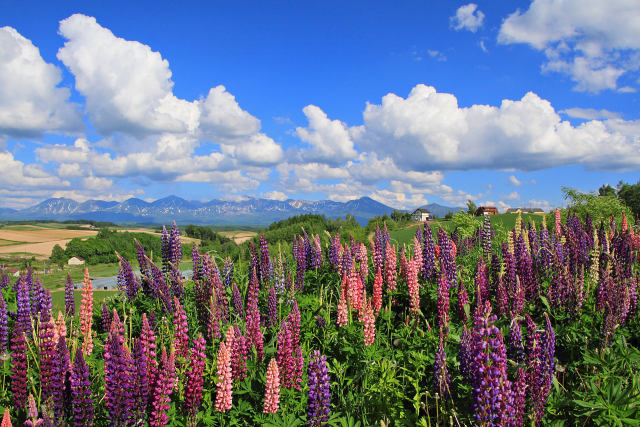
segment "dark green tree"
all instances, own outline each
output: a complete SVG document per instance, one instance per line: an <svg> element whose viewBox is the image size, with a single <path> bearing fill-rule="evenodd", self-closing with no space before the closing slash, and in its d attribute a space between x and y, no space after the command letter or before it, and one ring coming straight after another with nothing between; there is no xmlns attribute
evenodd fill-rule
<svg viewBox="0 0 640 427"><path fill-rule="evenodd" d="M640 181L633 185L620 182L618 185L618 198L624 202L632 211L635 216L640 215Z"/></svg>
<svg viewBox="0 0 640 427"><path fill-rule="evenodd" d="M477 209L477 208L476 204L471 200L467 200L468 213L474 216Z"/></svg>
<svg viewBox="0 0 640 427"><path fill-rule="evenodd" d="M53 247L50 259L51 262L56 264L62 268L66 263L68 260L68 258L65 253L64 249L62 249L60 245L57 244Z"/></svg>
<svg viewBox="0 0 640 427"><path fill-rule="evenodd" d="M601 186L598 191L598 195L601 196L609 196L616 197L616 190L611 185L607 184Z"/></svg>

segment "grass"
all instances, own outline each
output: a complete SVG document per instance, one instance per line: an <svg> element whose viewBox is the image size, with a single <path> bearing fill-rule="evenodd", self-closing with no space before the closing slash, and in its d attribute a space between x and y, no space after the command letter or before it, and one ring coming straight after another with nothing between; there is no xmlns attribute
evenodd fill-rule
<svg viewBox="0 0 640 427"><path fill-rule="evenodd" d="M21 242L9 240L0 239L0 246L8 246L20 244L21 244L26 242Z"/></svg>
<svg viewBox="0 0 640 427"><path fill-rule="evenodd" d="M57 317L57 311L65 311L65 295L64 291L54 291L51 293L52 297L52 311ZM103 300L111 296L117 295L117 291L103 291L93 290L93 298L94 312L97 307L99 311ZM77 290L74 291L75 309L76 315L80 310L80 304L82 296L82 291Z"/></svg>

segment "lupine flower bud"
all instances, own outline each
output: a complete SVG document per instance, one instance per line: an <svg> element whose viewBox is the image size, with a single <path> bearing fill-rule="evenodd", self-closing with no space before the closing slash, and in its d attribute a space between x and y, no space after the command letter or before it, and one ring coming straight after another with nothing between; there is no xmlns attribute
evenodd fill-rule
<svg viewBox="0 0 640 427"><path fill-rule="evenodd" d="M279 395L280 391L279 374L278 365L275 358L271 360L268 366L266 377L266 389L263 413L276 413L279 405Z"/></svg>
<svg viewBox="0 0 640 427"><path fill-rule="evenodd" d="M224 412L232 408L232 382L231 361L225 343L221 341L217 359L217 373L219 380L217 384L217 392L215 404L215 408L217 411Z"/></svg>
<svg viewBox="0 0 640 427"><path fill-rule="evenodd" d="M320 354L319 350L314 350L311 355L308 370L308 383L309 387L308 400L307 421L310 426L320 426L328 421L331 405L330 379L326 363L326 357Z"/></svg>

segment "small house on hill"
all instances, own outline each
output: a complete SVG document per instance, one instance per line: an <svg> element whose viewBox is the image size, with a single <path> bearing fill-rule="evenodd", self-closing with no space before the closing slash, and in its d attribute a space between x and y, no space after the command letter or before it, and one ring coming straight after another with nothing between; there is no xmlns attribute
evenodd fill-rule
<svg viewBox="0 0 640 427"><path fill-rule="evenodd" d="M423 208L417 208L411 215L411 217L412 221L419 222L423 222L430 219L430 212L427 210Z"/></svg>
<svg viewBox="0 0 640 427"><path fill-rule="evenodd" d="M71 257L67 262L68 265L83 265L85 262L83 258L79 257Z"/></svg>
<svg viewBox="0 0 640 427"><path fill-rule="evenodd" d="M494 215L499 213L496 207L492 206L482 206L478 207L475 213L475 216Z"/></svg>

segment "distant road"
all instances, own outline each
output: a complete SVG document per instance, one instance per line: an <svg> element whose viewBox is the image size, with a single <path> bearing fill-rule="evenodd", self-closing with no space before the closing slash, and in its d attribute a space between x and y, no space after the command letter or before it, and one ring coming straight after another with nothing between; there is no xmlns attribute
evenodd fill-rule
<svg viewBox="0 0 640 427"><path fill-rule="evenodd" d="M93 290L118 290L117 277L116 275L111 277L97 278L91 279ZM193 270L182 270L181 273L182 277L187 280L191 278L193 274ZM74 283L74 289L81 289L83 284L82 282ZM140 271L135 271L136 276L140 276Z"/></svg>

